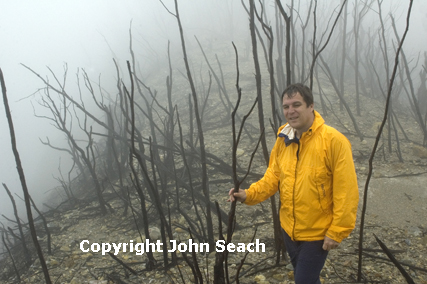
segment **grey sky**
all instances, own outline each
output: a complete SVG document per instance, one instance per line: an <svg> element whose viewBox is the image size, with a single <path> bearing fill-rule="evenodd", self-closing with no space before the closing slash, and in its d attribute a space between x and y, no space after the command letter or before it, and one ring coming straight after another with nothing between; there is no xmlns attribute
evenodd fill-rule
<svg viewBox="0 0 427 284"><path fill-rule="evenodd" d="M33 98L21 99L29 96L42 86L41 81L20 65L21 62L44 75L48 74L47 65L61 77L64 63L68 63L69 73L68 85L75 84L75 73L78 67L84 68L96 78L98 73L104 73L106 69L113 69L112 61L113 55L110 48L117 54L128 55L128 31L132 18L134 28L140 28L148 23L154 23L153 18L157 14L146 6L154 4L154 8L160 8L158 3L150 1L71 0L54 1L50 0L40 0L34 1L0 1L0 65L5 77L10 105L12 112L19 149L30 192L37 192L36 198L56 184L51 175L56 174L59 161L59 155L41 144L38 138L49 136L53 142L62 143L63 136L45 121L34 117L31 102L37 105ZM2 101L0 109L0 182L7 184L12 191L22 193L10 144L10 138ZM10 216L9 201L2 186L0 192L0 212Z"/></svg>

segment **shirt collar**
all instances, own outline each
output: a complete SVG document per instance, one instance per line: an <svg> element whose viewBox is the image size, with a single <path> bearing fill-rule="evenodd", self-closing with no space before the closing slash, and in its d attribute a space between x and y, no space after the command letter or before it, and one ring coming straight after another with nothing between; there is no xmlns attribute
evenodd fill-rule
<svg viewBox="0 0 427 284"><path fill-rule="evenodd" d="M284 137L285 142L286 146L289 146L292 142L299 143L300 138L299 140L296 136L296 130L293 128L288 124L286 124L279 133L278 136L280 137ZM315 110L314 109L314 113L315 117L312 125L308 131L307 130L308 135L310 135L316 131L319 127L323 125L325 121L324 120L319 113Z"/></svg>
<svg viewBox="0 0 427 284"><path fill-rule="evenodd" d="M296 136L296 130L293 128L288 124L281 130L281 131L278 136L280 137L284 137L284 141L286 146L288 146L292 143L299 143L299 139Z"/></svg>

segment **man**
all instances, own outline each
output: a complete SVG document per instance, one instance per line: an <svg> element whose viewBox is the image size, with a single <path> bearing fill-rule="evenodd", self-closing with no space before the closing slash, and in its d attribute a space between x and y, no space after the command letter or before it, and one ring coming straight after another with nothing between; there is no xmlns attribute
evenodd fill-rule
<svg viewBox="0 0 427 284"><path fill-rule="evenodd" d="M324 265L328 252L337 247L342 240L347 237L354 228L359 197L357 182L350 142L340 132L325 124L323 119L318 112L314 111L313 95L308 87L301 84L293 84L286 88L282 95L284 115L288 123L279 128L277 140L272 150L268 167L263 178L253 184L246 190L240 189L238 193L233 193L234 189L229 191L229 201L237 200L248 205L254 205L267 199L279 190L281 203L280 212L280 219L286 247L290 257L294 270L295 283L300 284L320 283L319 275Z"/></svg>

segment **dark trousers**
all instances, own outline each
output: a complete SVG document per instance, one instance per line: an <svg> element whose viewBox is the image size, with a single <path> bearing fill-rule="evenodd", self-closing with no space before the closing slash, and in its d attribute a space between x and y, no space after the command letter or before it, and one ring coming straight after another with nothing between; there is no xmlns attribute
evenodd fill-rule
<svg viewBox="0 0 427 284"><path fill-rule="evenodd" d="M288 234L283 230L285 244L293 266L294 268L294 272L295 284L321 284L319 277L322 269L326 260L328 253L329 252L322 249L323 244L323 240L317 241L292 241Z"/></svg>

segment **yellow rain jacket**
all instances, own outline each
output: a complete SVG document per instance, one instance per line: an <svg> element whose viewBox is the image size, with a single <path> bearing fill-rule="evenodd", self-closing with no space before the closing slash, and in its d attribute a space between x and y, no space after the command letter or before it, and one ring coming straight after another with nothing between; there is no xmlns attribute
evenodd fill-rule
<svg viewBox="0 0 427 284"><path fill-rule="evenodd" d="M299 141L285 144L285 139L289 140L285 130L293 129L286 124L279 129L278 136L270 157L269 165L263 178L253 184L246 191L246 196L245 204L254 205L265 200L273 195L279 188L281 201L280 214L281 226L294 241L308 241L323 240L325 235L334 240L340 242L349 235L355 226L359 195L355 170L350 143L345 136L333 128L325 124L319 113L315 111L315 119L310 129L303 133Z"/></svg>

